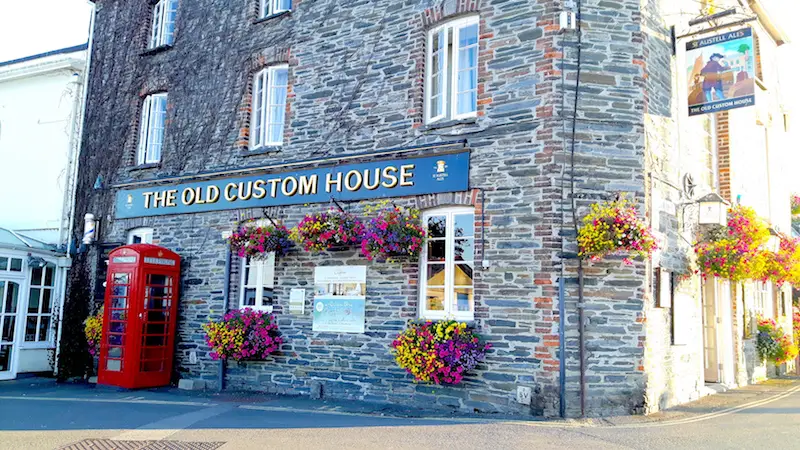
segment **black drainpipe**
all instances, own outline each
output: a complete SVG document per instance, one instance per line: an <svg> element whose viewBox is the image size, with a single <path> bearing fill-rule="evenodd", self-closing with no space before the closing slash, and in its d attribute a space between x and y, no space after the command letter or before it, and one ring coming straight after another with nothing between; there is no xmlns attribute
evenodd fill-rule
<svg viewBox="0 0 800 450"><path fill-rule="evenodd" d="M231 249L226 247L226 258L224 278L223 299L223 315L227 312L229 300L230 282L231 266L232 264ZM224 388L226 366L224 358L219 360L218 381L218 390L221 392Z"/></svg>

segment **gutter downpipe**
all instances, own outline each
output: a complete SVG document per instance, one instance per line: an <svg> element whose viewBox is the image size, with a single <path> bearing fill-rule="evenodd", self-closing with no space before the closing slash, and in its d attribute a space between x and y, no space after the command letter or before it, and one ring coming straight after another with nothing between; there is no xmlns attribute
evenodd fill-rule
<svg viewBox="0 0 800 450"><path fill-rule="evenodd" d="M226 252L225 275L223 293L223 315L227 310L229 301L230 279L232 260L232 256L230 248L226 245ZM221 358L218 371L217 384L219 393L223 391L225 378L226 366L225 360Z"/></svg>
<svg viewBox="0 0 800 450"><path fill-rule="evenodd" d="M77 137L73 134L71 138L67 164L73 166L68 171L65 183L65 203L62 207L62 218L59 228L59 243L64 242L66 246L65 253L68 266L63 269L63 278L61 282L60 302L55 356L54 361L54 375L58 374L61 341L63 326L63 317L65 306L69 269L71 265L71 253L72 231L74 224L76 189L81 144L83 135L88 95L88 87L95 28L96 8L94 2L86 0L91 7L88 46L87 47L86 63L83 73L83 80L80 109L80 117L78 125ZM69 209L69 224L67 230L63 230L63 209ZM73 124L73 133L75 128Z"/></svg>

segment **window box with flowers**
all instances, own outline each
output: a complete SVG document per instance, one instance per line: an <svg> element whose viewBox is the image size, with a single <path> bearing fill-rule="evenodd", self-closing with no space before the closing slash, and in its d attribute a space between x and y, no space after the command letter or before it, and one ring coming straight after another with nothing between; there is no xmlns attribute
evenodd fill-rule
<svg viewBox="0 0 800 450"><path fill-rule="evenodd" d="M579 249L579 256L595 261L611 255L620 255L624 257L623 261L627 264L632 264L631 258L639 256L647 259L657 248L656 240L651 230L639 216L634 205L626 199L620 199L592 205L590 213L583 218L583 225L579 228L577 240Z"/></svg>
<svg viewBox="0 0 800 450"><path fill-rule="evenodd" d="M206 336L206 342L211 349L210 357L214 360L255 361L265 360L268 356L277 352L284 340L280 335L277 324L273 316L266 312L246 308L228 312L220 321L213 321L203 325Z"/></svg>
<svg viewBox="0 0 800 450"><path fill-rule="evenodd" d="M364 210L369 214L376 213L376 217L372 218L366 225L363 239L361 243L362 254L369 260L390 261L401 259L417 260L420 254L425 236L425 231L421 224L419 211L391 205L385 200L374 207L368 207Z"/></svg>
<svg viewBox="0 0 800 450"><path fill-rule="evenodd" d="M348 248L359 244L363 238L364 226L354 215L338 210L332 210L325 212L306 215L295 228L291 229L291 238L306 251L319 252L327 250Z"/></svg>
<svg viewBox="0 0 800 450"><path fill-rule="evenodd" d="M479 363L484 360L487 351L491 348L490 344L482 342L480 336L468 329L466 323L449 320L435 322L429 321L409 324L408 328L395 339L392 344L394 356L398 365L414 377L416 382L453 385L460 384L468 373L476 368Z"/></svg>

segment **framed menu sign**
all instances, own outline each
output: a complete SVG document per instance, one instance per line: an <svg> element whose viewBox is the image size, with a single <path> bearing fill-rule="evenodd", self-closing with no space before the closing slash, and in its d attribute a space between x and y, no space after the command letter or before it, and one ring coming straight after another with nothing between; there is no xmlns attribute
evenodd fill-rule
<svg viewBox="0 0 800 450"><path fill-rule="evenodd" d="M312 331L354 333L364 333L365 329L366 266L328 266L315 268L313 320L312 325Z"/></svg>

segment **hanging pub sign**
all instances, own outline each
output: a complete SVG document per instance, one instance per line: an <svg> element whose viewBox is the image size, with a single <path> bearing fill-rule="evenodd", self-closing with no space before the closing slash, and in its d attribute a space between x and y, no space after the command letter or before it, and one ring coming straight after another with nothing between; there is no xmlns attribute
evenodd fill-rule
<svg viewBox="0 0 800 450"><path fill-rule="evenodd" d="M469 151L416 158L343 165L291 172L265 174L172 185L166 185L128 190L121 190L117 193L115 210L116 218L125 218L215 211L231 209L328 202L332 198L345 201L463 191L468 190L469 160Z"/></svg>
<svg viewBox="0 0 800 450"><path fill-rule="evenodd" d="M329 332L364 333L365 329L366 270L366 266L325 266L315 268L314 290L314 303L312 331Z"/></svg>
<svg viewBox="0 0 800 450"><path fill-rule="evenodd" d="M755 53L752 29L745 28L739 30L688 42L686 56L686 68L688 87L688 103L690 116L700 115L755 105Z"/></svg>

